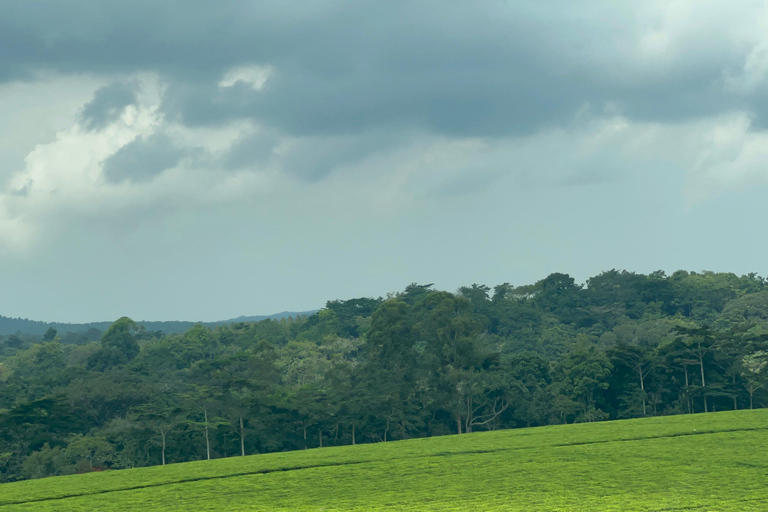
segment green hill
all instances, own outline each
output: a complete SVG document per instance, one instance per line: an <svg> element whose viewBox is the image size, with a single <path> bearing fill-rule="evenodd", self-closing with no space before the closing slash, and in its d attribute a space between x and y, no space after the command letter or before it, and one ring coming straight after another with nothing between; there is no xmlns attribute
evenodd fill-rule
<svg viewBox="0 0 768 512"><path fill-rule="evenodd" d="M38 321L20 318L11 318L0 315L0 337L20 333L41 336L50 328L55 328L60 334L71 333L85 333L92 329L103 332L114 322L110 321L83 323L67 323ZM283 312L270 315L242 316L225 320L209 322L179 321L143 321L137 322L150 331L161 331L167 334L182 333L188 330L198 323L209 327L215 327L227 324L246 322L256 322L267 319L279 320L283 318L302 316L307 316L314 314L317 310L301 312Z"/></svg>
<svg viewBox="0 0 768 512"><path fill-rule="evenodd" d="M152 510L291 510L326 511L339 510L497 511L576 510L615 511L649 510L664 511L768 511L768 409L531 428L240 457L147 468L48 478L0 485L0 512L15 510L45 511Z"/></svg>

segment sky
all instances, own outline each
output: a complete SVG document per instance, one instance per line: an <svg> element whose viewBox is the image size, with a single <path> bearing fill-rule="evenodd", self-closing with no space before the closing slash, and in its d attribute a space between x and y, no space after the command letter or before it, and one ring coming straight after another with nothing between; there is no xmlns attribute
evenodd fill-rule
<svg viewBox="0 0 768 512"><path fill-rule="evenodd" d="M580 282L611 268L640 272L688 269L766 274L768 198L768 1L648 1L644 2L453 0L148 1L27 0L0 5L0 315L50 321L75 322L110 320L124 315L143 320L209 320L321 308L327 300L386 295L416 281L451 291L469 283L529 285L553 272L569 273Z"/></svg>

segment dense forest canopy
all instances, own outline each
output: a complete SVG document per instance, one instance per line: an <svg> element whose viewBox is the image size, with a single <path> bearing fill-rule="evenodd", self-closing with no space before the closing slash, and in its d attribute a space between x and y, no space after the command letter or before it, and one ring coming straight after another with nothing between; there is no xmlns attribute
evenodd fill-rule
<svg viewBox="0 0 768 512"><path fill-rule="evenodd" d="M569 275L556 273L532 285L465 286L453 293L434 290L432 285L413 284L387 297L329 301L324 309L313 315L207 327L199 324L177 335L150 330L128 318L121 318L104 331L62 335L50 327L42 336L17 334L0 337L0 481L277 451L541 425L768 406L768 281L757 275L678 271L669 276L660 271L646 275L612 269L579 284Z"/></svg>

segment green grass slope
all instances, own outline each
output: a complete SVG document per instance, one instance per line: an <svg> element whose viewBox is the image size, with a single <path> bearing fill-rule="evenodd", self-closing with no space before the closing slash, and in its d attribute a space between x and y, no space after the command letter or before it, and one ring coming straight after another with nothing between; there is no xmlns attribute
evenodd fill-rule
<svg viewBox="0 0 768 512"><path fill-rule="evenodd" d="M97 510L294 511L400 510L431 511L641 511L768 511L768 410L717 413L523 429L232 458L139 469L68 476L0 485L0 511L93 511Z"/></svg>

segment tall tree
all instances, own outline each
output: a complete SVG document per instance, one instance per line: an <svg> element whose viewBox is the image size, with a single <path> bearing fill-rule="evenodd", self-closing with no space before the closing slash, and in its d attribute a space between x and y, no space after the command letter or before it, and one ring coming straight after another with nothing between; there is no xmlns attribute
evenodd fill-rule
<svg viewBox="0 0 768 512"><path fill-rule="evenodd" d="M646 379L655 366L654 357L650 348L646 346L631 346L624 342L620 342L608 353L615 362L624 366L634 373L640 386L642 401L642 406L643 416L647 415L647 408L646 399L647 397L645 383Z"/></svg>

